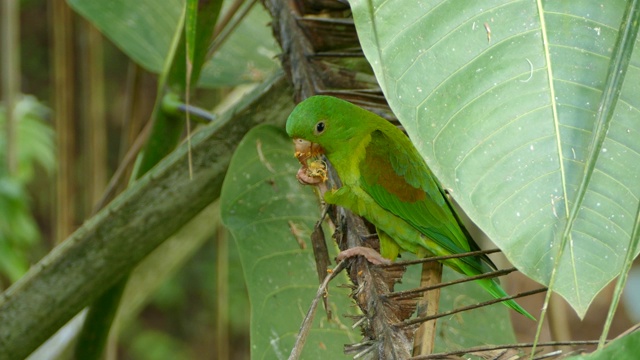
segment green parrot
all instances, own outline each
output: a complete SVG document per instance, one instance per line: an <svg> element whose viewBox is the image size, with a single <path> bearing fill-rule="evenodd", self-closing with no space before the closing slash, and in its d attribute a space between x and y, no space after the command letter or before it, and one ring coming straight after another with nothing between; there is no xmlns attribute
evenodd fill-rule
<svg viewBox="0 0 640 360"><path fill-rule="evenodd" d="M363 217L375 225L380 241L380 254L387 259L394 260L400 251L408 251L421 257L457 254L480 249L463 227L430 170L407 136L386 120L349 102L328 96L313 96L298 104L287 120L286 131L294 142L297 156L303 166L297 177L300 181L309 184L325 181L325 174L308 166L306 161L323 153L336 170L342 184L341 188L325 191L324 198L326 203L342 206ZM443 263L458 272L471 277L491 271L495 266L487 255L444 260ZM508 296L495 279L481 279L475 281L496 298ZM536 319L514 301L510 300L502 303L529 318Z"/></svg>

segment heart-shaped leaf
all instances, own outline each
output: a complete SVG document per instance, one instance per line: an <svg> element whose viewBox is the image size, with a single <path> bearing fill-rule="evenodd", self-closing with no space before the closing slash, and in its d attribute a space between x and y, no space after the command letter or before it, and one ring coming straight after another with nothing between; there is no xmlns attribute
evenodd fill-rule
<svg viewBox="0 0 640 360"><path fill-rule="evenodd" d="M622 86L605 89L610 63L623 20L627 1L512 1L502 0L454 1L351 0L351 4L360 41L391 106L415 144L445 188L449 188L458 203L501 249L518 269L541 283L548 283L563 232L574 203L582 201L560 262L554 290L567 299L581 317L597 293L619 273L627 250L640 194L640 173L634 165L640 161L639 120L640 53L634 52ZM620 99L614 109L611 125L584 196L578 199L576 191L585 178L594 126L602 99L607 91L620 91Z"/></svg>

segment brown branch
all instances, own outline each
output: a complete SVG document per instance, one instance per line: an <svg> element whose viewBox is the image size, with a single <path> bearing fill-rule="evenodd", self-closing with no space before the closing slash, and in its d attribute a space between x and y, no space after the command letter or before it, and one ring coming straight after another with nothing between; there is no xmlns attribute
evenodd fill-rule
<svg viewBox="0 0 640 360"><path fill-rule="evenodd" d="M412 346L413 329L402 329L392 325L397 322L409 318L415 309L417 299L386 299L386 295L392 292L395 284L404 273L404 268L386 269L373 265L362 257L351 258L349 270L350 277L355 286L352 296L363 313L363 317L359 320L365 339L360 343L345 346L345 354L353 354L355 358L374 351L378 359L406 359L411 356ZM367 228L363 220L344 209L337 208L337 218L346 238L342 243L348 247L363 246L363 240L359 234L367 233Z"/></svg>
<svg viewBox="0 0 640 360"><path fill-rule="evenodd" d="M231 14L234 22L230 22L227 18L223 19L224 22L221 27L216 27L213 36L213 40L207 52L207 59L210 59L219 48L220 48L233 32L233 31L247 15L258 0L249 0L247 3L242 2L233 5L240 7L244 3L244 7L241 9L233 9L225 15Z"/></svg>
<svg viewBox="0 0 640 360"><path fill-rule="evenodd" d="M297 102L317 94L334 95L357 104L386 118L394 118L378 85L372 72L365 73L355 70L355 67L368 68L361 49L352 19L348 10L349 6L338 2L298 0L262 0L272 16L272 27L276 38L280 44L283 51L280 57L283 68L294 87L294 95ZM341 60L346 56L357 62L356 54L359 54L361 65L346 64ZM322 16L316 16L317 12L322 12ZM331 6L330 12L326 7Z"/></svg>
<svg viewBox="0 0 640 360"><path fill-rule="evenodd" d="M468 277L463 278L441 283L429 286L420 287L404 291L395 292L386 296L389 298L395 298L397 297L402 298L416 296L417 294L453 285L477 280L487 278L492 278L508 274L518 270L515 268L509 268L507 269L499 270L479 275Z"/></svg>
<svg viewBox="0 0 640 360"><path fill-rule="evenodd" d="M489 249L487 250L481 250L456 254L441 256L434 256L420 259L403 261L398 261L386 266L387 267L400 266L404 266L416 264L421 264L426 262L441 261L451 259L489 254L499 252L502 250L498 249Z"/></svg>
<svg viewBox="0 0 640 360"><path fill-rule="evenodd" d="M324 57L329 58L344 58L359 57L363 57L364 53L360 50L359 51L347 52L331 52L333 51L321 52L317 53L310 56L312 58L320 58Z"/></svg>
<svg viewBox="0 0 640 360"><path fill-rule="evenodd" d="M419 360L442 359L446 359L452 356L476 353L484 352L503 349L515 349L530 348L534 346L534 343L517 343L519 344L495 345L473 347L461 350L425 355L410 358L409 360ZM598 345L598 340L588 340L586 341L558 341L537 343L535 347L558 346L569 346L592 345Z"/></svg>
<svg viewBox="0 0 640 360"><path fill-rule="evenodd" d="M634 332L639 330L640 328L640 323L634 325L630 328L626 330L616 337L615 339L618 339Z"/></svg>
<svg viewBox="0 0 640 360"><path fill-rule="evenodd" d="M421 324L416 331L414 339L413 356L433 353L435 348L436 328L436 321L429 321ZM435 315L438 313L440 298L440 291L438 287L434 290L425 292L422 299L418 304L418 317L427 317ZM442 282L442 263L436 262L422 264L421 285L428 284L420 287L425 288L436 286Z"/></svg>
<svg viewBox="0 0 640 360"><path fill-rule="evenodd" d="M528 296L539 293L547 291L547 288L541 288L539 289L533 290L516 294L516 295L494 299L476 304L463 307L459 308L432 316L422 317L404 321L400 323L396 324L396 326L401 327L407 327L422 323L423 322L433 320L438 318L447 316L461 312L470 310L486 306L505 301Z"/></svg>
<svg viewBox="0 0 640 360"><path fill-rule="evenodd" d="M302 323L294 346L288 359L291 360L295 360L299 359L308 335L313 323L318 304L320 299L325 297L326 292L329 282L343 270L346 268L346 261L341 261L333 270L328 273L319 288Z"/></svg>
<svg viewBox="0 0 640 360"><path fill-rule="evenodd" d="M148 122L138 136L136 138L130 149L129 149L120 163L114 174L108 182L106 189L98 202L97 202L92 211L92 215L94 215L111 201L116 194L116 191L120 183L124 181L127 169L132 165L138 154L145 143L150 133L152 123Z"/></svg>

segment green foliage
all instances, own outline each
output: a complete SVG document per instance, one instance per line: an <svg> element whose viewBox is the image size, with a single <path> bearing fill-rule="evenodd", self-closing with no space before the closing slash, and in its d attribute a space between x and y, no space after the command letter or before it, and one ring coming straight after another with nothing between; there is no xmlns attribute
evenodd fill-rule
<svg viewBox="0 0 640 360"><path fill-rule="evenodd" d="M130 179L135 180L140 178L156 165L178 145L185 122L184 116L163 112L163 100L168 89L181 93L185 93L184 98L189 102L189 92L192 83L196 83L206 56L208 41L212 36L221 5L220 1L206 2L191 0L184 5L179 3L180 15L175 25L168 28L173 30L169 47L161 57L163 66L158 80L156 102L152 117L153 126L144 148L139 153ZM129 276L125 277L105 291L90 307L76 345L76 358L101 359L107 340L109 331ZM113 15L114 8L121 12L123 9L132 10L121 3L105 3L105 12L96 12L100 9L87 5L93 10L88 13L88 18L96 21L96 26L100 27L96 18L104 21L106 16ZM149 3L136 2L137 9L150 10ZM107 30L113 24L109 21L106 29L102 27L103 33L114 35ZM192 163L189 155L189 174L192 175ZM118 25L109 29L117 31L124 29ZM127 33L123 39L128 40L132 39ZM148 28L143 30L153 33L152 29ZM156 24L152 18L148 24ZM126 13L131 16L134 11ZM166 9L162 5L159 9Z"/></svg>
<svg viewBox="0 0 640 360"><path fill-rule="evenodd" d="M228 297L228 335L231 347L238 352L244 350L244 342L249 330L249 306L247 292L237 249L233 241L229 242L228 279L228 293L220 294L217 290L217 282L211 280L218 272L217 254L215 244L218 240L210 238L175 274L164 281L151 297L143 312L127 326L119 337L125 351L131 359L172 360L178 358L186 358L190 359L207 357L203 354L193 355L193 349L204 343L209 344L208 348L209 354L215 354L215 349L222 344L209 345L215 340L212 324L221 321L215 317L216 304L224 297ZM136 286L136 292L149 282L145 280L144 285Z"/></svg>
<svg viewBox="0 0 640 360"><path fill-rule="evenodd" d="M172 40L179 24L184 3L178 0L163 1L155 0L140 0L136 1L118 0L105 2L89 0L68 0L69 5L95 25L106 36L136 62L151 72L158 73L162 71L165 60L170 51ZM263 6L254 6L245 18L210 60L203 65L199 86L210 88L262 81L279 66L275 57L278 48L268 28L269 16Z"/></svg>
<svg viewBox="0 0 640 360"><path fill-rule="evenodd" d="M579 200L583 201L572 227L567 247L560 262L555 290L568 300L580 315L584 314L597 292L619 273L627 250L640 192L633 168L640 159L640 144L636 141L640 126L637 119L640 53L634 51L624 84L616 89L604 89L626 1L583 1L578 4L551 1L531 2L492 0L462 2L450 0L421 2L359 0L351 2L361 43L392 108L436 175L465 211L500 248L516 267L537 281L548 283L572 206ZM576 199L576 189L585 178L594 125L601 103L609 90L620 91L620 100L614 110L613 120L584 198Z"/></svg>
<svg viewBox="0 0 640 360"><path fill-rule="evenodd" d="M246 83L261 82L280 66L277 57L280 50L273 37L269 28L265 26L271 21L269 14L260 4L255 4L237 28L222 45L209 62L205 64L200 85L205 87L230 86Z"/></svg>
<svg viewBox="0 0 640 360"><path fill-rule="evenodd" d="M14 282L24 274L28 268L29 264L27 257L27 252L36 241L39 240L39 233L35 222L29 210L28 203L28 197L23 185L7 177L2 177L0 180L0 273L8 278L10 282Z"/></svg>
<svg viewBox="0 0 640 360"><path fill-rule="evenodd" d="M29 207L29 196L27 192L27 186L34 176L37 166L48 173L52 172L55 165L53 131L51 127L45 120L48 109L31 96L24 96L16 105L15 111L17 122L16 140L17 146L17 168L15 174L9 174L6 165L6 132L0 133L0 275L6 276L10 282L14 282L24 274L28 268L30 262L28 256L29 252L40 238L40 233ZM4 107L0 107L0 128L4 130L6 119L6 112Z"/></svg>
<svg viewBox="0 0 640 360"><path fill-rule="evenodd" d="M566 360L607 360L611 359L622 360L628 360L637 359L638 355L640 352L640 332L636 330L633 332L613 341L608 344L601 350L596 351L590 354L570 357Z"/></svg>
<svg viewBox="0 0 640 360"><path fill-rule="evenodd" d="M560 236L584 173L591 135L624 5L622 0L604 3L588 0L577 5L566 2L533 2L486 0L470 2L443 1L353 0L354 15L363 46L390 104L440 180L470 215L522 271L543 283L547 281ZM230 246L230 315L232 331L244 331L248 320L245 280L251 300L251 337L253 358L268 358L287 354L316 288L317 276L309 247L300 250L292 224L304 242L319 214L311 189L301 189L294 178L297 167L288 138L278 129L261 127L246 137L235 156L222 193L225 219L237 242ZM279 51L268 29L269 16L261 6L255 6L210 60L204 56L214 16L207 18L204 34L193 31L198 25L195 7L185 10L185 1L67 0L71 6L90 21L139 65L161 75L160 91L185 89L185 42L196 46L188 50L199 86L212 88L261 81L278 66L274 55ZM639 55L635 53L605 145L573 231L569 250L563 259L557 288L582 314L597 291L619 271L640 191L632 171L640 153L637 140L637 96ZM19 133L19 172L13 179L0 172L0 273L15 281L28 267L25 249L38 239L37 228L29 212L25 184L33 178L35 163L50 171L54 166L52 130L40 120L45 110L31 98L26 98ZM505 307L498 305L439 320L437 351L515 341ZM321 309L305 351L309 358L340 358L343 344L360 340L342 315L354 310L343 289L330 289L334 321L328 322ZM192 358L185 345L169 332L141 331L127 343L137 359ZM164 122L150 140L161 151L143 169L150 168L176 145L183 129L182 114L159 111L153 117ZM157 308L176 309L190 301L179 288L187 281L206 283L207 279L182 274L164 286L153 303ZM443 290L441 311L487 299L486 294L474 283ZM629 347L628 339L638 341L635 333L612 344L603 354ZM407 275L406 286L416 286L417 273ZM213 302L213 289L206 288L205 302ZM214 272L211 261L198 274ZM189 1L190 6L201 2L216 7L218 2ZM445 271L445 281L458 275ZM0 133L0 152L5 149ZM333 283L347 283L343 277Z"/></svg>
<svg viewBox="0 0 640 360"><path fill-rule="evenodd" d="M182 344L173 337L163 332L147 330L131 340L130 349L132 358L142 360L164 360L168 359L183 360L193 359L193 355L186 346Z"/></svg>
<svg viewBox="0 0 640 360"><path fill-rule="evenodd" d="M22 184L26 184L32 180L37 166L39 166L48 173L52 173L56 165L55 156L54 135L53 130L50 124L47 120L49 113L49 109L32 96L25 95L21 98L16 105L15 111L17 120L17 129L18 157L16 178L15 180ZM6 176L6 167L5 163L6 159L5 132L0 133L0 150L2 157L0 157L0 175ZM4 128L6 119L5 107L0 106L0 127Z"/></svg>

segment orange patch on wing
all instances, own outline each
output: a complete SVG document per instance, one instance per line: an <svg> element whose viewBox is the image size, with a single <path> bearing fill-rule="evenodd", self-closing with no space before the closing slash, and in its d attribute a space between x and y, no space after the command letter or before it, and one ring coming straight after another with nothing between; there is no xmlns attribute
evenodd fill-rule
<svg viewBox="0 0 640 360"><path fill-rule="evenodd" d="M393 168L390 161L381 161L375 162L372 164L372 170L374 171L376 179L375 183L381 186L390 193L398 197L401 201L410 202L423 201L426 197L426 193L421 189L414 187L408 183L406 181L403 176L398 175Z"/></svg>
<svg viewBox="0 0 640 360"><path fill-rule="evenodd" d="M378 185L382 187L391 194L396 196L399 200L410 203L426 199L426 194L424 190L413 186L407 182L403 176L398 174L394 168L389 150L382 146L377 146L373 141L367 145L366 152L366 156L361 165L362 166L361 173L366 183L370 185Z"/></svg>

